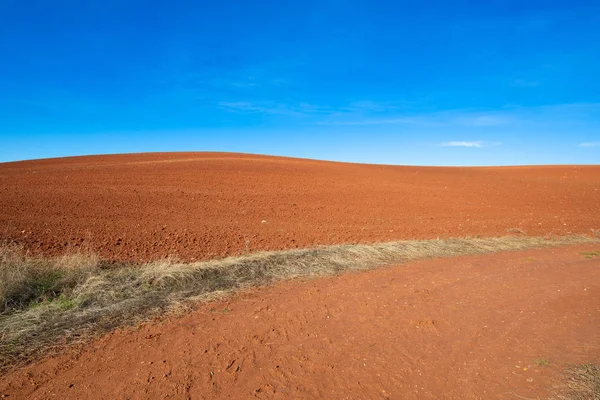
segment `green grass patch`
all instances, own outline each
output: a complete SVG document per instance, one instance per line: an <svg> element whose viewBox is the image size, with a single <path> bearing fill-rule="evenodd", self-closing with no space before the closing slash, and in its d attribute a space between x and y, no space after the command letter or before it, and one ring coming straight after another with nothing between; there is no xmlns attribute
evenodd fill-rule
<svg viewBox="0 0 600 400"><path fill-rule="evenodd" d="M88 278L97 272L99 268L99 259L95 256L87 254L73 254L54 259L46 259L30 256L19 247L11 246L0 247L0 315L7 314L20 310L35 308L46 303L55 301L64 302L64 299L70 297L74 289Z"/></svg>
<svg viewBox="0 0 600 400"><path fill-rule="evenodd" d="M600 251L597 251L593 252L581 252L580 254L584 256L586 258L594 258L600 256Z"/></svg>
<svg viewBox="0 0 600 400"><path fill-rule="evenodd" d="M542 357L543 358L534 359L534 363L539 367L546 367L551 365L551 364L546 358Z"/></svg>

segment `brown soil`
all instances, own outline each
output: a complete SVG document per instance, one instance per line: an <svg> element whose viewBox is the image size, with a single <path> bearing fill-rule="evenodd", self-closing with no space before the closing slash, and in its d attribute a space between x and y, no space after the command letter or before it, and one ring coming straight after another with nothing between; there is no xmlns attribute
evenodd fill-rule
<svg viewBox="0 0 600 400"><path fill-rule="evenodd" d="M36 253L52 255L85 248L107 259L140 261L175 255L188 260L213 258L261 250L271 250L327 244L455 237L472 235L499 236L511 233L532 235L586 233L600 228L600 166L511 167L507 168L446 168L378 166L223 153L171 153L81 157L0 164L0 239L17 242Z"/></svg>
<svg viewBox="0 0 600 400"><path fill-rule="evenodd" d="M600 322L600 257L584 258L582 251L598 251L595 245L569 247L423 261L392 268L309 281L286 283L241 294L230 300L208 303L186 316L113 333L81 349L0 377L0 393L10 399L168 399L256 398L357 399L485 399L546 398L567 364L600 360L599 332ZM537 366L535 359L547 359L552 365Z"/></svg>

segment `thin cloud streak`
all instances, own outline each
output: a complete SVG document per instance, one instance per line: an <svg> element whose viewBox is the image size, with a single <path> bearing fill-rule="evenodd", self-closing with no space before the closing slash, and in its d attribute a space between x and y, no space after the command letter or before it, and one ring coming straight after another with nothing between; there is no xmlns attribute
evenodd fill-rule
<svg viewBox="0 0 600 400"><path fill-rule="evenodd" d="M579 144L579 147L587 148L596 147L600 147L600 142L583 142Z"/></svg>
<svg viewBox="0 0 600 400"><path fill-rule="evenodd" d="M486 115L475 115L471 116L467 116L458 118L454 121L456 124L468 126L482 127L499 126L507 124L513 121L513 119L509 117L502 116Z"/></svg>
<svg viewBox="0 0 600 400"><path fill-rule="evenodd" d="M531 81L522 79L518 79L513 82L513 86L518 87L535 87L540 85L540 83L536 81Z"/></svg>
<svg viewBox="0 0 600 400"><path fill-rule="evenodd" d="M422 119L418 118L407 117L405 118L374 119L353 120L345 121L323 121L318 123L321 125L348 126L361 126L374 125L413 124L420 124L425 122Z"/></svg>
<svg viewBox="0 0 600 400"><path fill-rule="evenodd" d="M288 104L284 103L280 104L273 102L261 102L239 101L222 101L217 104L219 108L230 112L243 113L257 113L275 115L300 116L314 114L330 113L331 111L326 108L308 103Z"/></svg>
<svg viewBox="0 0 600 400"><path fill-rule="evenodd" d="M459 147L476 148L480 148L498 146L502 143L498 142L493 142L473 141L451 141L447 142L443 142L438 145L445 147Z"/></svg>
<svg viewBox="0 0 600 400"><path fill-rule="evenodd" d="M444 142L440 143L440 146L445 147L470 147L479 148L483 147L483 143L480 141L469 142L467 141L452 141L448 142Z"/></svg>
<svg viewBox="0 0 600 400"><path fill-rule="evenodd" d="M507 113L484 113L472 112L461 110L453 110L414 114L389 114L385 116L363 115L365 113L348 112L347 109L340 108L335 114L332 114L330 119L319 122L322 125L353 126L378 125L412 125L426 127L460 126L485 128L503 126L518 122L517 115L507 115Z"/></svg>

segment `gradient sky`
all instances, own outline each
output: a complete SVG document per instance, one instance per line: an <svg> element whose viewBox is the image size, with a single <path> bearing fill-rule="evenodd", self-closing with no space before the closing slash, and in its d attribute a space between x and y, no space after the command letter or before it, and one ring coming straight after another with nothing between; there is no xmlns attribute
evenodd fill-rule
<svg viewBox="0 0 600 400"><path fill-rule="evenodd" d="M600 163L600 1L460 1L344 1L334 0L274 1L0 0L0 161L87 154L158 151L231 151L374 163L440 165L568 164Z"/></svg>

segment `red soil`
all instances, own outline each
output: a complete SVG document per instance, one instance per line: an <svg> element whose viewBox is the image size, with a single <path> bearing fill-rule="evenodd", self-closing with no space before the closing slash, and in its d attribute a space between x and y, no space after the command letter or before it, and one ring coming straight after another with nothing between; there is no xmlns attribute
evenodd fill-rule
<svg viewBox="0 0 600 400"><path fill-rule="evenodd" d="M175 255L188 260L213 258L253 251L312 246L318 244L383 241L476 235L489 236L507 235L507 230L520 230L529 235L589 233L591 229L600 229L600 166L569 166L490 168L446 168L363 165L250 155L209 153L172 153L81 157L0 164L0 239L18 242L33 252L51 255L81 248L92 250L104 258L116 260L146 260Z"/></svg>
<svg viewBox="0 0 600 400"><path fill-rule="evenodd" d="M8 399L242 399L246 398L367 399L485 399L546 398L567 363L583 363L600 360L599 334L600 320L600 257L587 259L578 252L598 250L598 246L580 246L422 261L397 267L310 281L290 282L241 294L232 299L203 305L190 314L161 323L115 332L83 348L0 377L0 395L9 395ZM548 366L537 366L534 360L544 358L552 363Z"/></svg>

